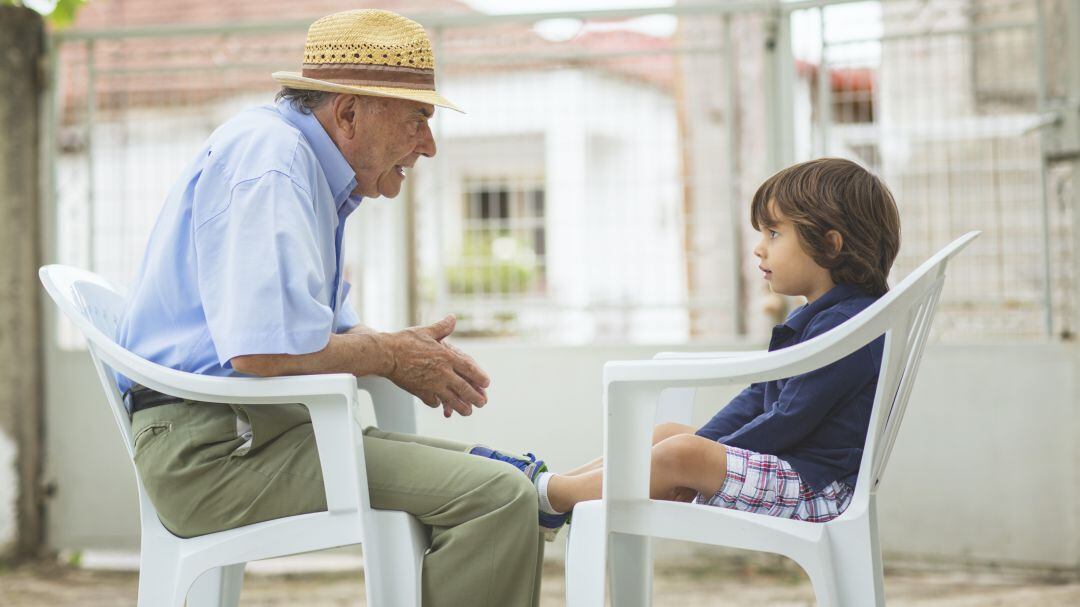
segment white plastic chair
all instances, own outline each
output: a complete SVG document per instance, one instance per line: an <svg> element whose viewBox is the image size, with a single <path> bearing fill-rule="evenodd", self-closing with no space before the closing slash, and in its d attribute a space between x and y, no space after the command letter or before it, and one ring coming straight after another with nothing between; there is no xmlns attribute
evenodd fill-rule
<svg viewBox="0 0 1080 607"><path fill-rule="evenodd" d="M853 607L884 604L883 575L877 525L876 493L905 409L944 281L947 262L980 234L972 231L946 246L880 299L847 322L811 340L775 352L660 353L653 361L611 361L604 366L604 441L605 471L602 500L579 503L574 510L567 546L566 595L568 607L603 606L607 555L611 554L611 601L616 607L651 604L651 536L781 554L793 559L808 573L819 605ZM840 516L826 523L810 523L701 505L649 499L650 453L653 425L667 420L688 424L697 387L760 382L790 377L826 366L867 345L882 334L886 335L881 369L853 501Z"/></svg>
<svg viewBox="0 0 1080 607"><path fill-rule="evenodd" d="M328 509L324 512L287 517L188 539L176 537L163 526L136 470L142 530L138 603L139 607L181 607L186 599L191 607L234 607L238 604L245 562L363 543L367 604L375 606L420 606L421 563L429 542L426 528L405 512L373 510L370 505L361 430L356 420L357 388L370 392L380 428L415 433L414 399L386 379L337 374L266 378L224 378L185 373L148 362L118 345L114 337L124 305L123 297L106 281L93 273L59 265L41 267L39 278L62 312L77 325L87 339L88 349L134 469L132 428L112 371L116 371L145 386L164 393L198 401L253 405L302 402L309 410L318 447Z"/></svg>

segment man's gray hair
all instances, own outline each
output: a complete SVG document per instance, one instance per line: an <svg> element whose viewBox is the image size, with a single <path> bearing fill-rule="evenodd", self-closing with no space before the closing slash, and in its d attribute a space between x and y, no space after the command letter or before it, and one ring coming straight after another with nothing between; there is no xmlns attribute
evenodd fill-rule
<svg viewBox="0 0 1080 607"><path fill-rule="evenodd" d="M308 114L338 94L336 93L313 90L295 89L287 86L282 88L275 96L275 101L279 101L283 99L288 100L296 111Z"/></svg>

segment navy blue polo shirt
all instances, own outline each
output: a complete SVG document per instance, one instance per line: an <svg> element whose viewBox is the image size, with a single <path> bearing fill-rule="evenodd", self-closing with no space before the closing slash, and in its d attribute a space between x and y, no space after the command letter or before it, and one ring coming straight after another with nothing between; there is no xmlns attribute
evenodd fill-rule
<svg viewBox="0 0 1080 607"><path fill-rule="evenodd" d="M773 455L788 462L812 490L819 491L836 480L855 486L867 431L883 352L884 335L844 358L817 370L790 378L752 384L715 415L697 434L726 445ZM853 285L840 283L815 301L795 309L783 324L774 327L768 351L783 349L821 335L856 315L878 299Z"/></svg>

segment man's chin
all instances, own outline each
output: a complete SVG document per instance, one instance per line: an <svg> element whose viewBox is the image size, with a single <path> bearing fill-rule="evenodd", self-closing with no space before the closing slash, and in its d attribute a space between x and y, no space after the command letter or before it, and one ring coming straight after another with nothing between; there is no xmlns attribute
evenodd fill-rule
<svg viewBox="0 0 1080 607"><path fill-rule="evenodd" d="M377 181L376 188L378 191L378 196L386 198L395 198L401 191L404 181L404 176L400 176L392 174L385 176Z"/></svg>
<svg viewBox="0 0 1080 607"><path fill-rule="evenodd" d="M394 198L400 193L401 189L400 184L396 187L377 187L375 191L367 193L356 191L353 192L354 195L358 195L365 199Z"/></svg>

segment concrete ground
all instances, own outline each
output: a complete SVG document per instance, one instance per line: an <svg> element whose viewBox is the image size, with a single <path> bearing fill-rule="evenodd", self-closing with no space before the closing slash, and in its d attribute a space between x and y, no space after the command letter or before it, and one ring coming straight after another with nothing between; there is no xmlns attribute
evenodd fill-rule
<svg viewBox="0 0 1080 607"><path fill-rule="evenodd" d="M917 606L940 607L1071 607L1080 605L1080 581L1073 577L1034 574L937 571L886 573L886 591L889 607ZM795 607L814 605L813 595L805 575L790 565L727 560L699 561L688 567L658 566L653 605L685 607L726 605ZM0 605L7 607L115 607L135 605L137 575L130 572L91 571L50 562L30 563L0 572ZM364 605L363 582L360 573L274 574L247 574L240 604L245 607L282 607L286 606L339 607ZM564 605L562 568L553 562L545 567L542 607Z"/></svg>

